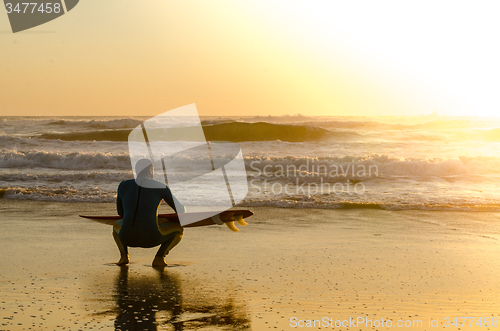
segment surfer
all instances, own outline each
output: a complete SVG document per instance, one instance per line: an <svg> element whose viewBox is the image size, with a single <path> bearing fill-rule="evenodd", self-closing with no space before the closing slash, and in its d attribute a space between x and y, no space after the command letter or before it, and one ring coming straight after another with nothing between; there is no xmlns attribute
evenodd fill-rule
<svg viewBox="0 0 500 331"><path fill-rule="evenodd" d="M147 159L141 159L136 164L137 178L121 182L118 188L117 201L117 210L119 215L124 217L113 225L113 236L120 251L121 257L117 265L125 265L129 263L128 247L139 247L148 248L161 245L152 263L153 266L166 266L164 258L181 240L183 233L183 228L176 222L158 223L158 211L161 201L165 200L176 213L185 212L185 208L172 194L168 186L153 179L154 169L152 162ZM177 210L175 206L180 206L183 210Z"/></svg>

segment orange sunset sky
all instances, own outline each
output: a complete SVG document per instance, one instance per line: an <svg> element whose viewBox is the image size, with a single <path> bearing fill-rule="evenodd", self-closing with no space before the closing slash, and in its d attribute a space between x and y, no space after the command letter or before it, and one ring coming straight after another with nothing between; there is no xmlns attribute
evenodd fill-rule
<svg viewBox="0 0 500 331"><path fill-rule="evenodd" d="M158 0L82 0L76 8L58 19L24 32L12 34L5 10L0 13L0 116L23 115L73 115L152 116L183 105L196 103L200 115L265 115L300 114L329 116L376 115L416 115L436 112L448 115L477 115L490 116L500 114L500 43L499 1L464 2L448 1L336 1L214 0L180 1Z"/></svg>

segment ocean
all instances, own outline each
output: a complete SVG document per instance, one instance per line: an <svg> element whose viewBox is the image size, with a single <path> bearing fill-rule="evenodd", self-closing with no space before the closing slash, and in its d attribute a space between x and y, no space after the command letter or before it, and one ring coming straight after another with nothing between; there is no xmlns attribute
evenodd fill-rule
<svg viewBox="0 0 500 331"><path fill-rule="evenodd" d="M500 211L500 119L473 117L450 117L435 115L412 117L312 117L298 115L292 116L234 117L202 117L206 139L213 141L235 141L241 146L247 171L249 194L239 205L243 207L261 206L298 208L415 210ZM67 202L115 202L117 185L123 180L133 178L127 144L128 132L149 117L0 117L0 198L5 199L19 199ZM191 188L193 200L204 200L203 189ZM196 166L197 159L186 159L185 162Z"/></svg>

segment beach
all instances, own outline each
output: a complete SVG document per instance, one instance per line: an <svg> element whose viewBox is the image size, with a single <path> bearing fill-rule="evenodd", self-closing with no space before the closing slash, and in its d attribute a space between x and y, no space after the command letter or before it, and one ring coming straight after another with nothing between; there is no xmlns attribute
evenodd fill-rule
<svg viewBox="0 0 500 331"><path fill-rule="evenodd" d="M0 210L2 230L0 258L1 330L257 330L332 329L341 330L428 329L495 330L500 312L500 230L498 122L477 118L427 116L417 117L331 117L271 116L267 117L203 118L202 123L208 137L231 140L235 132L249 130L255 134L237 136L245 164L249 192L236 208L251 209L255 214L237 234L221 225L186 229L181 243L165 258L169 266L161 271L150 266L157 249L130 249L131 264L124 268L114 265L120 257L110 227L81 218L77 215L116 215L116 192L119 182L134 177L126 135L148 118L99 117L1 117L0 184ZM174 196L183 196L189 212L219 203L204 185L177 186ZM188 180L190 171L165 171L159 163L166 155L155 156L160 180ZM204 155L178 155L175 160L196 170L208 161ZM170 212L163 204L159 213Z"/></svg>
<svg viewBox="0 0 500 331"><path fill-rule="evenodd" d="M70 203L12 200L1 199L2 227L0 263L1 315L0 330L81 330L85 329L152 330L266 330L320 329L306 326L314 320L333 323L333 329L390 329L363 324L335 327L335 323L360 318L376 323L381 320L422 321L404 329L428 330L429 319L439 320L439 329L444 328L445 318L465 317L498 318L500 305L498 281L500 274L500 212L415 211L392 211L369 209L342 210L253 207L255 214L237 234L222 226L214 226L186 229L183 240L165 259L170 266L161 271L150 266L156 249L130 249L131 262L128 267L115 266L119 254L111 235L111 227L79 218L78 214L115 214L113 203ZM489 328L472 325L460 329L484 330ZM446 329L459 329L452 325Z"/></svg>
<svg viewBox="0 0 500 331"><path fill-rule="evenodd" d="M499 31L500 2L308 1L91 1L69 0L24 2L6 0L4 19L0 21L0 313L0 331L64 331L97 330L150 331L345 330L352 331L413 330L500 331L500 62Z"/></svg>

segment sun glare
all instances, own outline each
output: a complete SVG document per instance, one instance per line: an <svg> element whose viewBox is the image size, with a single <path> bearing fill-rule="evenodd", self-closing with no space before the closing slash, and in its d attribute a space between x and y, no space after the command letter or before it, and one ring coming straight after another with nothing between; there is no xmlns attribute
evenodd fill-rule
<svg viewBox="0 0 500 331"><path fill-rule="evenodd" d="M421 88L431 90L435 97L444 101L449 106L439 110L449 115L498 116L500 104L497 94L500 89L500 61L500 44L491 41L497 40L500 23L496 16L500 8L500 3L492 1L471 5L449 1L441 2L423 1L416 3L396 1L367 1L347 2L315 1L311 2L267 1L259 0L245 5L246 12L251 8L265 17L270 31L279 30L288 43L305 52L316 52L316 58L322 57L323 62L318 64L328 68L328 59L339 54L348 59L346 65L351 67L368 66L377 75L386 76L401 75L409 80L408 88Z"/></svg>

